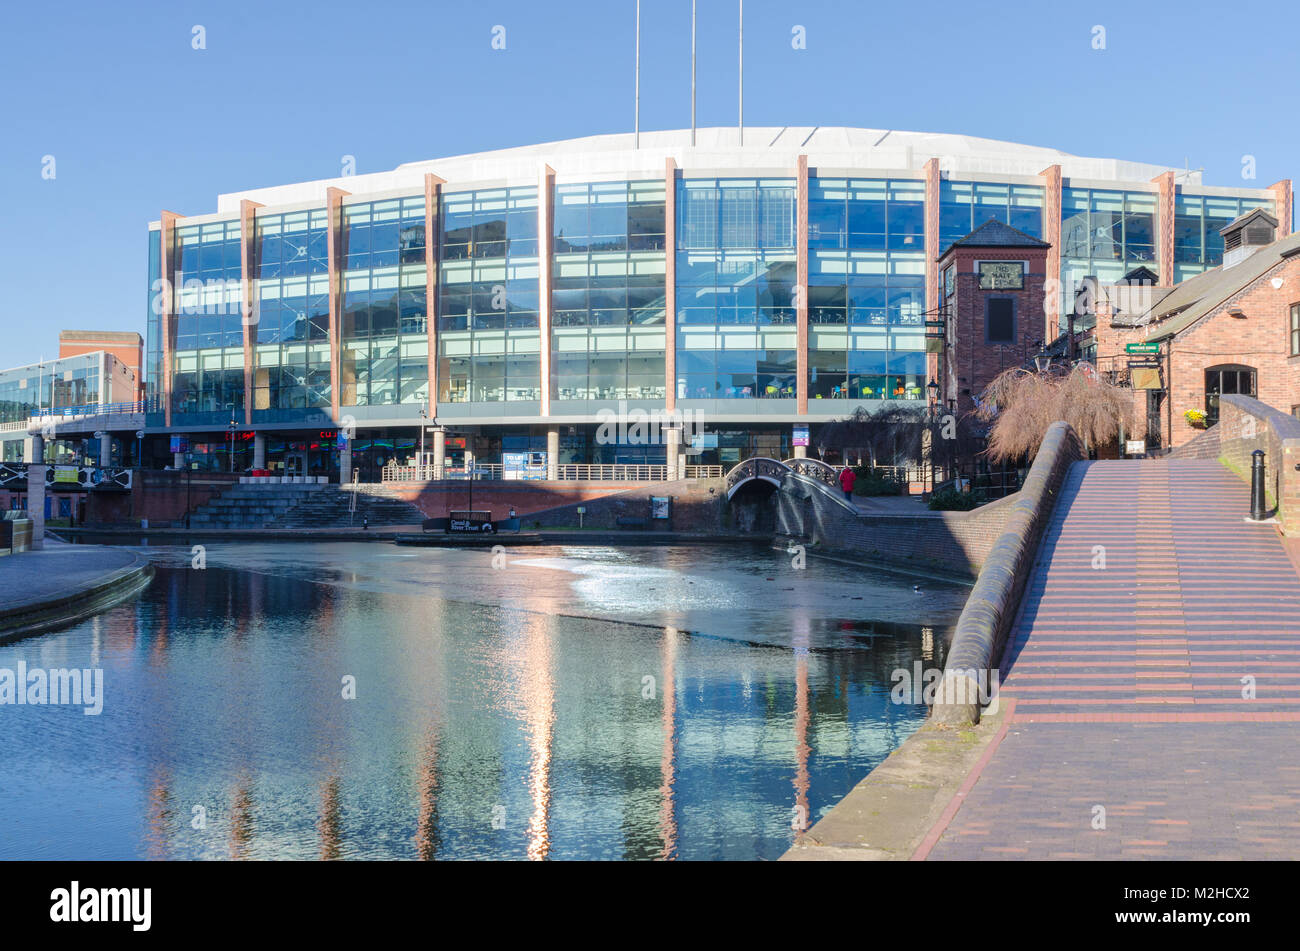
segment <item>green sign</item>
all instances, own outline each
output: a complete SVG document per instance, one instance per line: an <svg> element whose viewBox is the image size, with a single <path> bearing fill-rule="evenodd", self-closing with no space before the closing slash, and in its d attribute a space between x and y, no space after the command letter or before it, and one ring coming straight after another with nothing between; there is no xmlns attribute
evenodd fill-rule
<svg viewBox="0 0 1300 951"><path fill-rule="evenodd" d="M1130 343L1125 345L1125 351L1129 354L1140 354L1157 355L1161 352L1159 343Z"/></svg>

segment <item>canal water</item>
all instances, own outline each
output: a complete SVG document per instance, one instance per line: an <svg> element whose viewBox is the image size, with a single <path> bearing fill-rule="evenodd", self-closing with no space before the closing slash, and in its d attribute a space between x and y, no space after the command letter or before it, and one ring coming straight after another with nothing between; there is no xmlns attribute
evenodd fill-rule
<svg viewBox="0 0 1300 951"><path fill-rule="evenodd" d="M801 570L790 553L754 546L612 548L567 546L467 550L405 549L379 544L207 544L201 558L188 547L148 547L158 577L141 597L73 627L0 647L0 668L101 668L104 679L102 714L67 706L0 705L0 858L776 859L788 848L801 821L810 825L922 723L924 707L891 702L892 671L939 665L968 588L811 558Z"/></svg>

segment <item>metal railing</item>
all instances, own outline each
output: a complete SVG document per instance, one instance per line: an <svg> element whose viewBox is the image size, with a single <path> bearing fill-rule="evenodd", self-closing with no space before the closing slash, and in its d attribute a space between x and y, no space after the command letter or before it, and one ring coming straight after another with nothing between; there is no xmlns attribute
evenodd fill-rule
<svg viewBox="0 0 1300 951"><path fill-rule="evenodd" d="M566 481L667 481L669 468L664 464L570 464L561 464L556 467L556 479ZM444 466L440 476L433 465L415 466L400 466L390 463L381 470L381 482L401 482L447 480L470 480L470 474L465 467ZM496 481L511 479L501 464L474 464L473 480ZM720 465L686 465L683 470L682 479L722 478L724 468ZM545 471L534 471L517 476L523 479L545 477Z"/></svg>
<svg viewBox="0 0 1300 951"><path fill-rule="evenodd" d="M65 417L111 415L131 415L145 412L145 401L134 401L133 402L97 403L39 409L33 414L32 419L46 417Z"/></svg>

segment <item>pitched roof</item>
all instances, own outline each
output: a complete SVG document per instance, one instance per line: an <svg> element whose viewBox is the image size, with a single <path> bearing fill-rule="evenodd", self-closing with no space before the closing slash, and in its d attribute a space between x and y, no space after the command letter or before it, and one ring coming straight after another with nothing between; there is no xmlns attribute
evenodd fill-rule
<svg viewBox="0 0 1300 951"><path fill-rule="evenodd" d="M1258 217L1263 218L1274 229L1278 228L1279 221L1262 208L1256 208L1242 214L1218 231L1222 235L1245 226L1248 221Z"/></svg>
<svg viewBox="0 0 1300 951"><path fill-rule="evenodd" d="M990 218L969 234L953 242L939 257L945 256L953 247L959 246L979 248L1010 247L1049 248L1050 244L993 218Z"/></svg>
<svg viewBox="0 0 1300 951"><path fill-rule="evenodd" d="M1173 336L1219 308L1224 302L1261 277L1285 259L1300 254L1300 233L1296 233L1257 250L1230 267L1219 266L1175 285L1169 292L1153 300L1149 309L1126 320L1116 320L1115 324L1121 326L1148 326L1146 340L1157 340Z"/></svg>

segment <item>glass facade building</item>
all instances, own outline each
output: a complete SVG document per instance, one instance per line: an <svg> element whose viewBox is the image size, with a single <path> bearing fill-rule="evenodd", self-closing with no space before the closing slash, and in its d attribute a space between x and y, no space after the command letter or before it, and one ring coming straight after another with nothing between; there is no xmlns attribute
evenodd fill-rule
<svg viewBox="0 0 1300 951"><path fill-rule="evenodd" d="M942 313L936 258L950 245L992 218L1052 244L1048 278L1059 282L1060 314L1043 316L1046 337L1059 328L1081 278L1115 281L1142 265L1172 284L1223 261L1222 225L1258 206L1290 223L1290 187L1202 188L1198 174L960 137L848 129L748 130L742 147L731 130L701 130L698 148L681 132L647 133L636 151L627 136L608 136L402 166L391 172L222 196L217 214L159 221L149 231L146 371L150 430L176 432L263 431L290 442L350 421L359 425L353 448L371 445L376 459L404 457L424 416L464 436L466 456L544 450L558 430L562 453L574 462L653 457L596 443L592 434L601 412L616 406L700 410L735 453L789 451L791 429L899 401L923 409L936 364L925 326Z"/></svg>

